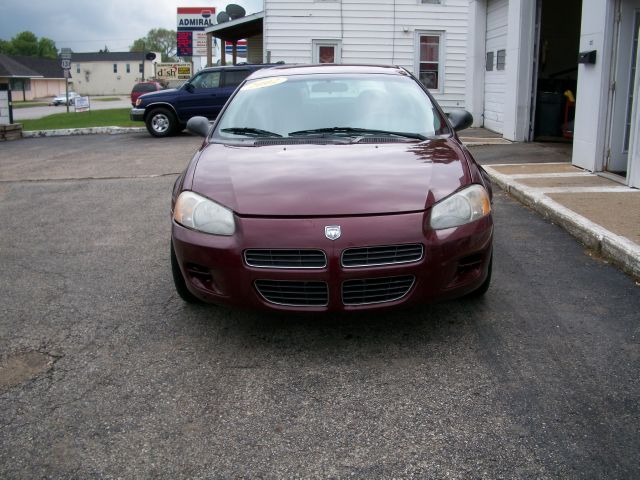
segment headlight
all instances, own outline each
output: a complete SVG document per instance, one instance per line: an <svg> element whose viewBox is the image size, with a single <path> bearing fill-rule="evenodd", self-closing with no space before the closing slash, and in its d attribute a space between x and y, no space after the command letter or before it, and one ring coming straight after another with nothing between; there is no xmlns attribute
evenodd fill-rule
<svg viewBox="0 0 640 480"><path fill-rule="evenodd" d="M179 196L175 204L173 217L176 222L186 227L203 232L218 235L224 235L229 236L234 234L235 230L235 223L232 211L210 200L190 191L184 191Z"/></svg>
<svg viewBox="0 0 640 480"><path fill-rule="evenodd" d="M490 201L487 191L481 185L475 184L456 193L436 204L432 207L430 221L430 227L437 230L454 227L466 224L481 218L489 214L491 210Z"/></svg>
<svg viewBox="0 0 640 480"><path fill-rule="evenodd" d="M137 101L136 102L135 104L137 108L142 102L143 101L139 98L135 100Z"/></svg>

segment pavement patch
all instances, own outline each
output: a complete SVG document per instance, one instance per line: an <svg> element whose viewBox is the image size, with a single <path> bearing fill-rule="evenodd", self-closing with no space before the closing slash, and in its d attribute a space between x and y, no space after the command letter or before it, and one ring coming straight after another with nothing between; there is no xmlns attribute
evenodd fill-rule
<svg viewBox="0 0 640 480"><path fill-rule="evenodd" d="M55 362L56 358L46 353L35 351L29 351L11 355L0 363L0 391L14 386L36 377L50 369Z"/></svg>

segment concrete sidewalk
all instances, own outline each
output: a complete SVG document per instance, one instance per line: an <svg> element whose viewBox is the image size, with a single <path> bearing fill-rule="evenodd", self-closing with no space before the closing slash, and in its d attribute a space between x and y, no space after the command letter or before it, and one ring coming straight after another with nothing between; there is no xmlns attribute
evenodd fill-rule
<svg viewBox="0 0 640 480"><path fill-rule="evenodd" d="M488 172L495 184L525 204L564 228L587 246L634 276L640 278L640 191L573 166L570 162L570 146L528 143L505 146L498 145L472 148L472 153Z"/></svg>

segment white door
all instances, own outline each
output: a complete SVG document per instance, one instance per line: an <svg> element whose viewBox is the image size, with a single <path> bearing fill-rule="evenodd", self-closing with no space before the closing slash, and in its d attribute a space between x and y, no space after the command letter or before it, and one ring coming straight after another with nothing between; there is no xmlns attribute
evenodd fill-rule
<svg viewBox="0 0 640 480"><path fill-rule="evenodd" d="M508 5L508 0L487 0L487 10L485 56L484 93L484 127L499 133L503 133L503 124L504 102L506 84L505 73L506 65L510 60L506 57L507 39Z"/></svg>
<svg viewBox="0 0 640 480"><path fill-rule="evenodd" d="M638 44L638 29L640 25L640 0L623 0L620 5L620 10L613 81L615 82L610 120L611 124L607 159L606 170L624 175L627 171L628 155L631 136L631 123L636 63Z"/></svg>

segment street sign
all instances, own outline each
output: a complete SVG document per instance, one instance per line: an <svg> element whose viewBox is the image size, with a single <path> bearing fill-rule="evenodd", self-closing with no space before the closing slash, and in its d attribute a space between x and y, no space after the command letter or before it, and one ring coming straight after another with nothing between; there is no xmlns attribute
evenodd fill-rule
<svg viewBox="0 0 640 480"><path fill-rule="evenodd" d="M66 70L70 69L71 67L71 60L69 59L62 59L61 62L61 67Z"/></svg>
<svg viewBox="0 0 640 480"><path fill-rule="evenodd" d="M60 58L63 60L70 60L72 55L72 50L69 48L61 48L60 53Z"/></svg>
<svg viewBox="0 0 640 480"><path fill-rule="evenodd" d="M90 103L89 98L90 97L87 96L83 97L76 97L74 102L75 110L76 113L85 112L90 110Z"/></svg>

